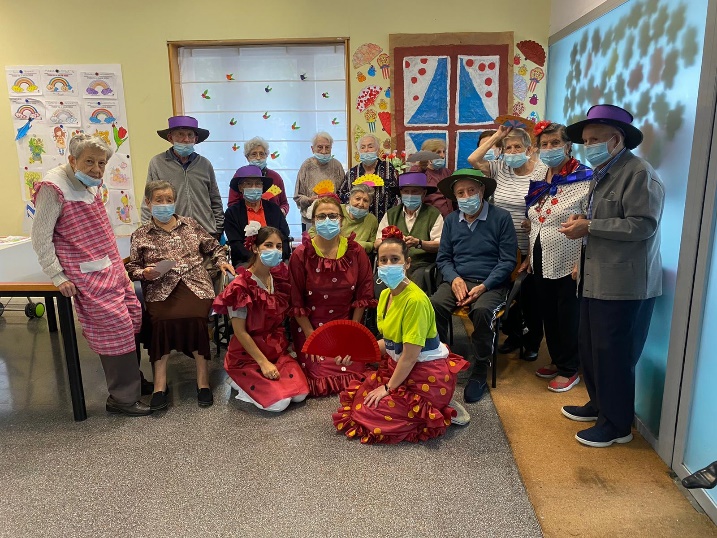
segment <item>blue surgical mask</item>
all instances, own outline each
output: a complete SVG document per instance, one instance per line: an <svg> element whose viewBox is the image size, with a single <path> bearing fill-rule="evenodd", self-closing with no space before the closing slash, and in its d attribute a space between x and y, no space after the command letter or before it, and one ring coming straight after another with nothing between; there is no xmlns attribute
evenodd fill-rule
<svg viewBox="0 0 717 538"><path fill-rule="evenodd" d="M267 160L265 159L258 159L254 160L249 160L249 165L257 166L263 170L266 168Z"/></svg>
<svg viewBox="0 0 717 538"><path fill-rule="evenodd" d="M173 147L174 151L181 157L186 157L190 155L194 152L194 144L173 143Z"/></svg>
<svg viewBox="0 0 717 538"><path fill-rule="evenodd" d="M170 204L152 204L151 211L152 215L158 220L163 223L168 223L171 219L175 212L175 204L174 203Z"/></svg>
<svg viewBox="0 0 717 538"><path fill-rule="evenodd" d="M563 147L551 149L541 150L539 154L541 161L549 167L556 167L562 163L565 159L566 155Z"/></svg>
<svg viewBox="0 0 717 538"><path fill-rule="evenodd" d="M377 270L378 277L389 289L394 290L405 278L405 270L404 265L394 264L389 265L380 265Z"/></svg>
<svg viewBox="0 0 717 538"><path fill-rule="evenodd" d="M513 169L519 168L525 164L528 160L528 156L524 153L520 153L516 154L504 154L503 159L507 166Z"/></svg>
<svg viewBox="0 0 717 538"><path fill-rule="evenodd" d="M591 166L595 167L605 163L612 157L612 154L607 150L609 140L605 142L585 146L585 151L586 157Z"/></svg>
<svg viewBox="0 0 717 538"><path fill-rule="evenodd" d="M485 153L484 159L487 161L492 161L497 160L500 156L496 154L495 150L492 148Z"/></svg>
<svg viewBox="0 0 717 538"><path fill-rule="evenodd" d="M272 268L276 266L281 262L282 258L282 251L275 249L269 249L261 251L260 255L260 259L263 264L268 267Z"/></svg>
<svg viewBox="0 0 717 538"><path fill-rule="evenodd" d="M414 194L402 194L401 199L404 206L408 209L414 211L419 208L422 203L421 196Z"/></svg>
<svg viewBox="0 0 717 538"><path fill-rule="evenodd" d="M350 215L355 219L361 219L365 217L368 213L368 209L365 209L357 208L349 204L348 206L347 204L347 209Z"/></svg>
<svg viewBox="0 0 717 538"><path fill-rule="evenodd" d="M263 193L262 188L252 188L248 187L243 189L243 193L244 199L250 202L255 202L261 199Z"/></svg>
<svg viewBox="0 0 717 538"><path fill-rule="evenodd" d="M442 169L445 167L445 158L436 158L431 161L433 168L437 170Z"/></svg>
<svg viewBox="0 0 717 538"><path fill-rule="evenodd" d="M332 158L333 157L329 154L324 154L314 153L313 156L322 164L327 164Z"/></svg>
<svg viewBox="0 0 717 538"><path fill-rule="evenodd" d="M90 176L79 170L75 170L74 174L77 179L87 187L97 187L102 183L102 179L97 179Z"/></svg>
<svg viewBox="0 0 717 538"><path fill-rule="evenodd" d="M331 240L339 234L340 230L340 219L334 220L327 218L322 221L318 221L315 225L316 231L318 235L327 240Z"/></svg>
<svg viewBox="0 0 717 538"><path fill-rule="evenodd" d="M366 152L364 153L360 153L360 162L363 164L371 164L377 161L378 160L378 156L377 152Z"/></svg>
<svg viewBox="0 0 717 538"><path fill-rule="evenodd" d="M466 215L471 216L476 214L481 204L481 200L480 195L476 194L465 198L460 198L457 200L459 209L461 211Z"/></svg>

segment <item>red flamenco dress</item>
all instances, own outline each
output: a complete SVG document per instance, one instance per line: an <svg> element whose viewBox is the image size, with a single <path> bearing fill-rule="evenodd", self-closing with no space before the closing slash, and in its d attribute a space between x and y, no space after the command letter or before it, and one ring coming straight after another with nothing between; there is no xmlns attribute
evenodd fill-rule
<svg viewBox="0 0 717 538"><path fill-rule="evenodd" d="M289 309L289 291L288 270L285 264L281 263L270 270L275 291L271 293L263 288L252 278L252 273L243 267L236 268L236 277L214 301L213 308L217 313L227 314L230 307L235 310L241 308L247 308L246 330L266 358L275 365L281 375L279 379L271 380L264 377L257 363L235 336L231 338L225 358L224 367L231 378L251 399L263 408L270 408L279 401L305 396L309 391L305 375L294 358L288 352L288 344L283 323Z"/></svg>
<svg viewBox="0 0 717 538"><path fill-rule="evenodd" d="M390 290L384 290L381 295L378 308L378 326L384 337L386 352L379 370L368 375L363 382L355 380L340 396L341 407L332 415L335 428L350 438L358 438L363 443L395 444L405 440L412 442L424 441L444 434L456 412L449 404L455 389L458 372L468 367L468 362L458 355L451 353L438 337L435 322L435 314L429 299L415 283L410 283L399 295L394 297L388 310L387 306ZM404 342L422 346L421 352L409 375L395 390L380 400L377 407L364 406L364 399L372 390L389 382L401 356Z"/></svg>
<svg viewBox="0 0 717 538"><path fill-rule="evenodd" d="M322 361L312 362L309 357L301 352L306 336L293 317L307 316L314 330L329 321L351 319L354 309L375 307L371 264L362 246L354 241L354 234L340 238L337 260L320 256L308 234L304 234L301 245L292 253L289 263L291 290L291 328L294 347L307 378L311 396L325 396L339 392L347 387L351 381L362 378L366 366L360 362L346 366L336 365L333 357L327 357Z"/></svg>

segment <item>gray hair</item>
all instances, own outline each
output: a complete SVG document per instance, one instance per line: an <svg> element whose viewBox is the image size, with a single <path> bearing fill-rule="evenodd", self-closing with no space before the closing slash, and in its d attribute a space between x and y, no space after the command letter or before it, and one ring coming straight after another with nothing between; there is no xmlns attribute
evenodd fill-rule
<svg viewBox="0 0 717 538"><path fill-rule="evenodd" d="M324 138L328 140L331 145L333 145L334 141L334 140L330 134L324 131L323 131L316 133L312 139L311 144L313 146L315 146L318 139L320 138Z"/></svg>
<svg viewBox="0 0 717 538"><path fill-rule="evenodd" d="M146 199L150 201L152 200L154 192L160 190L164 190L169 189L172 191L173 197L176 201L177 194L176 189L173 184L165 180L156 180L147 182L144 193Z"/></svg>
<svg viewBox="0 0 717 538"><path fill-rule="evenodd" d="M511 132L504 138L504 140L512 138L516 138L520 140L523 145L527 148L532 147L532 141L530 136L527 131L521 128L513 128Z"/></svg>
<svg viewBox="0 0 717 538"><path fill-rule="evenodd" d="M96 149L104 151L106 159L109 160L113 153L112 149L100 136L85 134L77 134L72 137L69 142L68 147L70 155L77 159L88 149Z"/></svg>
<svg viewBox="0 0 717 538"><path fill-rule="evenodd" d="M257 136L249 140L244 143L244 152L245 158L257 147L262 147L267 154L269 151L269 143L261 137Z"/></svg>
<svg viewBox="0 0 717 538"><path fill-rule="evenodd" d="M366 194L369 198L369 203L373 203L375 194L375 189L363 183L353 185L351 189L349 195L350 199L355 193L360 192Z"/></svg>
<svg viewBox="0 0 717 538"><path fill-rule="evenodd" d="M372 134L365 134L356 141L356 149L359 150L360 145L362 141L363 140L367 138L372 138L375 143L377 150L380 149L381 145L379 138L376 135Z"/></svg>

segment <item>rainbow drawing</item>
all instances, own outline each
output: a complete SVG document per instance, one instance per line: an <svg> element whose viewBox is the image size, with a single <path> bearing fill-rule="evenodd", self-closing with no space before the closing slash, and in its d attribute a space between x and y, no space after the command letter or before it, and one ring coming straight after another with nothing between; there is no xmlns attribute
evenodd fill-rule
<svg viewBox="0 0 717 538"><path fill-rule="evenodd" d="M56 92L64 92L71 91L72 87L67 79L63 77L53 77L47 85L47 89Z"/></svg>
<svg viewBox="0 0 717 538"><path fill-rule="evenodd" d="M41 115L38 111L34 106L28 104L24 104L19 107L15 113L15 117L22 120L35 119L41 118Z"/></svg>
<svg viewBox="0 0 717 538"><path fill-rule="evenodd" d="M100 108L93 111L89 118L90 122L95 124L104 123L110 124L116 121L116 119L108 109Z"/></svg>
<svg viewBox="0 0 717 538"><path fill-rule="evenodd" d="M19 77L14 83L12 87L12 91L16 93L20 93L27 92L29 93L34 92L38 89L33 80L27 77Z"/></svg>
<svg viewBox="0 0 717 538"><path fill-rule="evenodd" d="M74 116L70 110L64 109L57 109L53 114L50 119L51 122L55 124L74 124L79 122Z"/></svg>
<svg viewBox="0 0 717 538"><path fill-rule="evenodd" d="M109 95L113 93L113 91L109 85L105 82L101 80L95 80L90 83L86 89L86 93L90 95L96 95L101 93L103 95ZM98 87L100 89L98 92Z"/></svg>

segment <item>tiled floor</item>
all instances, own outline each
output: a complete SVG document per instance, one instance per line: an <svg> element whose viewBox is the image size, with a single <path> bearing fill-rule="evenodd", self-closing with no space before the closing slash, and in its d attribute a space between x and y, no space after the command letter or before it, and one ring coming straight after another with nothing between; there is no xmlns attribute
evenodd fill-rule
<svg viewBox="0 0 717 538"><path fill-rule="evenodd" d="M444 438L417 445L363 446L336 433L329 417L338 404L337 397L310 400L279 415L268 414L230 398L220 361L211 361L215 406L201 410L196 404L193 361L180 355L170 359L171 407L146 419L109 416L104 410L106 391L99 361L80 337L81 362L89 419L77 424L73 420L59 336L48 334L46 320L27 320L22 313L7 312L0 321L0 535L16 538L27 536L131 536L344 537L408 536L423 537L531 537L542 536L490 397L468 408L473 420L467 428L452 427Z"/></svg>

